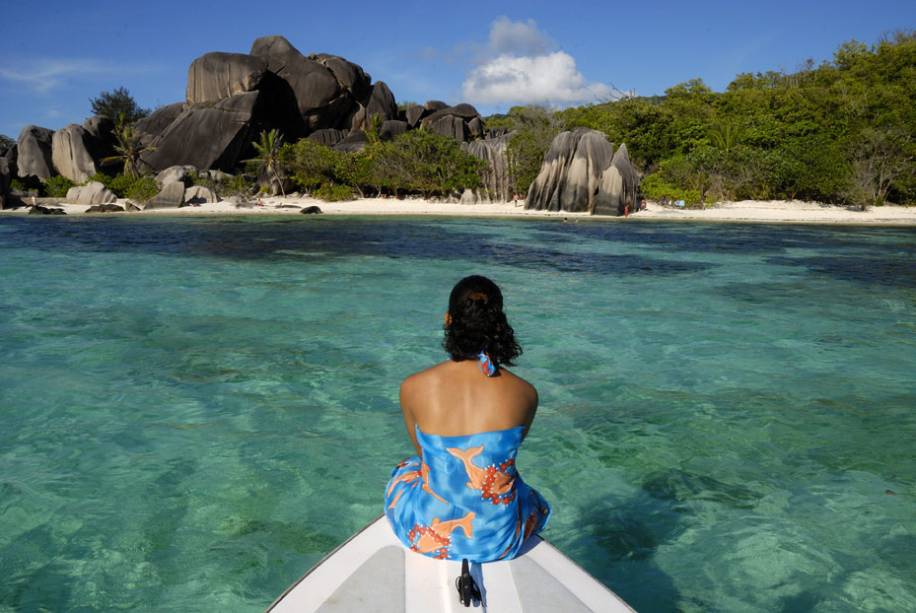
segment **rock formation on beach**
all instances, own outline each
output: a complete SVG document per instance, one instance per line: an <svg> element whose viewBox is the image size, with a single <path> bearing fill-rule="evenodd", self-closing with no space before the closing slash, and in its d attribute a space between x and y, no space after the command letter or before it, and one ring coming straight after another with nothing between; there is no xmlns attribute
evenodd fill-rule
<svg viewBox="0 0 916 613"><path fill-rule="evenodd" d="M93 181L85 185L73 187L68 190L65 200L69 203L88 205L111 204L117 202L117 196L105 187L102 183Z"/></svg>
<svg viewBox="0 0 916 613"><path fill-rule="evenodd" d="M156 138L151 143L152 151L143 154L142 159L152 170L157 171L176 165L190 165L200 169L216 168L226 170L233 168L241 159L242 152L249 148L253 136L251 130L259 94L255 92L246 92L227 97L212 105L195 105L187 108Z"/></svg>
<svg viewBox="0 0 916 613"><path fill-rule="evenodd" d="M386 140L419 126L463 141L484 136L483 120L475 108L467 104L450 105L436 100L399 111L395 96L384 81L375 81L358 65L338 56L327 54L304 55L282 36L266 36L254 41L249 54L209 52L194 60L189 67L185 101L160 108L135 126L144 144L154 149L143 156L144 162L156 172L172 166L189 164L201 169L231 170L253 154L250 144L262 130L278 129L288 143L307 137L342 151L360 150L368 141L364 133L376 120L381 122L380 137Z"/></svg>
<svg viewBox="0 0 916 613"><path fill-rule="evenodd" d="M7 200L9 197L9 190L11 178L7 161L4 157L0 157L0 210L7 208Z"/></svg>
<svg viewBox="0 0 916 613"><path fill-rule="evenodd" d="M28 125L21 130L17 143L18 161L17 159L18 177L34 176L44 181L54 175L51 155L53 131L33 125Z"/></svg>
<svg viewBox="0 0 916 613"><path fill-rule="evenodd" d="M97 172L96 159L101 148L101 144L96 142L96 138L83 127L74 123L53 133L51 150L53 166L57 173L76 183L82 183L86 181ZM95 157L92 152L96 152Z"/></svg>
<svg viewBox="0 0 916 613"><path fill-rule="evenodd" d="M252 143L262 131L278 130L287 144L305 137L343 152L361 151L371 140L366 132L374 129L382 140L392 139L411 130L422 129L459 140L468 152L487 162L482 187L468 199L485 202L510 199L506 138L489 139L482 115L469 103L450 104L436 99L399 108L395 95L384 81L374 81L362 67L342 57L323 53L303 54L283 36L265 36L254 41L248 53L208 52L193 60L188 68L185 99L159 108L132 126L144 150L140 156L141 170L157 173L176 167L233 172L256 154ZM117 143L113 119L94 116L81 125L72 124L55 132L38 126L27 126L19 136L12 160L7 160L5 176L34 177L44 181L58 174L80 185L102 169L102 159L112 158ZM180 206L186 200L175 192L154 197L152 206ZM210 194L193 194L194 200L209 199ZM158 181L163 192L171 181ZM74 192L75 197L89 198L85 193Z"/></svg>
<svg viewBox="0 0 916 613"><path fill-rule="evenodd" d="M481 177L481 187L476 190L465 190L460 202L470 204L496 202L506 202L512 199L511 178L508 155L508 145L512 134L508 134L493 138L477 140L462 144L462 149L487 163Z"/></svg>
<svg viewBox="0 0 916 613"><path fill-rule="evenodd" d="M623 144L615 151L614 146L603 133L585 128L578 128L572 131L562 132L555 137L544 159L539 173L529 189L526 204L527 209L576 212L587 212L592 214L623 215L627 205L632 212L636 203L639 175L630 162Z"/></svg>

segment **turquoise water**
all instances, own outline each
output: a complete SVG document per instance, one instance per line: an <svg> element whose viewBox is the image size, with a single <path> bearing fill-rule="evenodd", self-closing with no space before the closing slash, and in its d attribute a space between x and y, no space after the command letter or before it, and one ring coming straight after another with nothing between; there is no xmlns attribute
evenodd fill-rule
<svg viewBox="0 0 916 613"><path fill-rule="evenodd" d="M641 611L905 611L916 607L916 233L912 229L356 218L158 219L3 218L0 226L0 611L101 610L259 611L327 551L381 512L382 490L392 465L410 451L395 399L401 378L441 358L439 325L451 284L466 273L486 273L505 288L508 313L526 350L515 371L537 384L543 406L518 461L523 476L552 502L556 513L545 536Z"/></svg>

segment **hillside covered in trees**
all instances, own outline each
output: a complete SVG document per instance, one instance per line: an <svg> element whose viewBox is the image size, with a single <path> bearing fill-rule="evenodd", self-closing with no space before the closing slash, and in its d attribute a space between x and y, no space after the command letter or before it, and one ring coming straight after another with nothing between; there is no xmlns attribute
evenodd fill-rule
<svg viewBox="0 0 916 613"><path fill-rule="evenodd" d="M604 132L613 143L626 143L633 162L643 171L642 193L651 198L681 198L693 203L740 199L800 199L869 205L891 202L914 205L916 197L916 34L906 31L870 47L854 41L841 45L831 61L816 66L810 61L794 73L774 72L738 75L721 94L712 91L699 79L670 87L662 97L628 99L553 112L529 107L514 107L508 114L487 117L487 126L517 130L509 146L517 191L524 194L537 172L543 154L556 132L584 126Z"/></svg>

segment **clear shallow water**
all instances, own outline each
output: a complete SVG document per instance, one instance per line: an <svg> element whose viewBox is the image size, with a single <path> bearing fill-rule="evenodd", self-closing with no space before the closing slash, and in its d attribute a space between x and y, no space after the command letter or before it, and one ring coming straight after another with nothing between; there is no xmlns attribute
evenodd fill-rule
<svg viewBox="0 0 916 613"><path fill-rule="evenodd" d="M509 315L527 351L515 371L538 385L543 406L518 460L523 476L552 502L556 512L546 537L642 611L904 611L916 603L916 264L916 232L910 229L383 219L1 219L0 229L0 610L260 610L314 562L381 511L382 490L393 463L410 452L395 399L402 377L440 358L441 314L452 282L473 271L489 275L504 287Z"/></svg>

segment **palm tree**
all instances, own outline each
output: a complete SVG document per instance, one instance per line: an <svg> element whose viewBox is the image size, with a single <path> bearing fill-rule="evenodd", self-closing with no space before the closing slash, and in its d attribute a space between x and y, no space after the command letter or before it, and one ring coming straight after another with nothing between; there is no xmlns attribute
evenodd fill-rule
<svg viewBox="0 0 916 613"><path fill-rule="evenodd" d="M282 194L285 198L285 192L280 175L282 169L281 148L283 137L277 129L271 129L270 131L262 130L260 134L260 141L251 142L259 156L246 161L257 164L259 174L264 174L270 179L275 179L279 186Z"/></svg>
<svg viewBox="0 0 916 613"><path fill-rule="evenodd" d="M709 135L713 145L727 154L734 148L737 143L739 136L739 130L737 126L732 123L729 122L725 123L716 123L712 128Z"/></svg>
<svg viewBox="0 0 916 613"><path fill-rule="evenodd" d="M114 132L117 143L114 147L116 154L105 158L100 161L104 164L119 162L123 163L123 175L132 178L139 178L142 163L146 163L140 158L143 153L154 151L156 147L144 146L141 142L140 136L134 129L133 124L127 121L125 116L122 112L118 118Z"/></svg>

